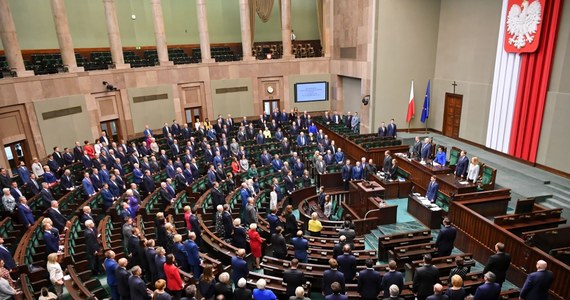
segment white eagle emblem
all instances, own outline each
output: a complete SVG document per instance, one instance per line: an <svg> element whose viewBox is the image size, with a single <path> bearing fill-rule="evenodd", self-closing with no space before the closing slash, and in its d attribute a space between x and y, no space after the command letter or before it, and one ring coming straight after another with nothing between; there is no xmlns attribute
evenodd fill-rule
<svg viewBox="0 0 570 300"><path fill-rule="evenodd" d="M541 10L542 8L540 2L536 0L529 5L528 0L524 0L521 5L522 7L516 4L513 4L510 9L507 19L507 31L510 36L508 40L508 44L515 46L518 50L525 46L527 42L532 43L534 39L534 35L537 31L537 27L541 21Z"/></svg>

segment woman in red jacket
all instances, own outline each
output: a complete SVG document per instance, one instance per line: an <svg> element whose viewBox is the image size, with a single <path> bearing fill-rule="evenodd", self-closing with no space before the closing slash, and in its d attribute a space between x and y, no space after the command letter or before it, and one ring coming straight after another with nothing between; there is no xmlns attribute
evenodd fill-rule
<svg viewBox="0 0 570 300"><path fill-rule="evenodd" d="M231 163L231 169L234 176L240 173L241 171L241 167L237 158L238 157L234 157Z"/></svg>
<svg viewBox="0 0 570 300"><path fill-rule="evenodd" d="M249 239L250 243L250 247L252 255L255 257L256 265L256 269L260 269L260 259L262 255L262 244L264 239L261 238L259 233L257 231L257 224L253 223L252 223L248 232Z"/></svg>
<svg viewBox="0 0 570 300"><path fill-rule="evenodd" d="M166 276L167 288L170 293L173 297L173 299L179 300L181 298L183 289L184 288L183 283L178 268L175 264L175 260L174 255L168 254L166 257L166 261L164 265L164 272Z"/></svg>

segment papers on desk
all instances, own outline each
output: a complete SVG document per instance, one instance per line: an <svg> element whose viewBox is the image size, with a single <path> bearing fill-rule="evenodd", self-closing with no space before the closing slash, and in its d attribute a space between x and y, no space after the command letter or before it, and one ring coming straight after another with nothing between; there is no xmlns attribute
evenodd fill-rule
<svg viewBox="0 0 570 300"><path fill-rule="evenodd" d="M71 276L69 275L64 275L63 280L66 281L70 280L71 278Z"/></svg>
<svg viewBox="0 0 570 300"><path fill-rule="evenodd" d="M426 162L423 160L419 162L421 165L426 165Z"/></svg>
<svg viewBox="0 0 570 300"><path fill-rule="evenodd" d="M470 183L467 181L459 181L460 184L464 185L468 185Z"/></svg>
<svg viewBox="0 0 570 300"><path fill-rule="evenodd" d="M405 178L398 178L398 181L403 182L407 181L406 180Z"/></svg>
<svg viewBox="0 0 570 300"><path fill-rule="evenodd" d="M435 162L433 162L433 166L441 166L439 163Z"/></svg>
<svg viewBox="0 0 570 300"><path fill-rule="evenodd" d="M429 207L431 204L432 203L428 200L424 198L425 199L420 199L420 201L422 204L423 205L427 207Z"/></svg>
<svg viewBox="0 0 570 300"><path fill-rule="evenodd" d="M420 193L416 193L418 192L412 194L415 196L420 197Z"/></svg>
<svg viewBox="0 0 570 300"><path fill-rule="evenodd" d="M440 211L441 209L440 207L434 204L431 205L434 205L430 207L430 210L433 211Z"/></svg>

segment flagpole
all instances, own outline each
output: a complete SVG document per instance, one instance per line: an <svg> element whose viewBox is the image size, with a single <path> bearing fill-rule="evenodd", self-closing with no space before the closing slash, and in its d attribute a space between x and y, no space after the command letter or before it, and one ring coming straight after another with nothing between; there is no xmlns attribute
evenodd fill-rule
<svg viewBox="0 0 570 300"><path fill-rule="evenodd" d="M408 122L408 128L407 132L410 133L410 123L412 122Z"/></svg>
<svg viewBox="0 0 570 300"><path fill-rule="evenodd" d="M425 124L425 133L428 134L428 129L427 131L428 125L427 125L429 118L427 118Z"/></svg>

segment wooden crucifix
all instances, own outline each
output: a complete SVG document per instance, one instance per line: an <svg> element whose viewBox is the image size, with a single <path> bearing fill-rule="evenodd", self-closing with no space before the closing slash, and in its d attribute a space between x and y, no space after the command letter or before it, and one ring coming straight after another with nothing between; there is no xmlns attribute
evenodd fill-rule
<svg viewBox="0 0 570 300"><path fill-rule="evenodd" d="M453 88L453 92L455 95L456 91L456 86L458 85L455 81L452 83Z"/></svg>

